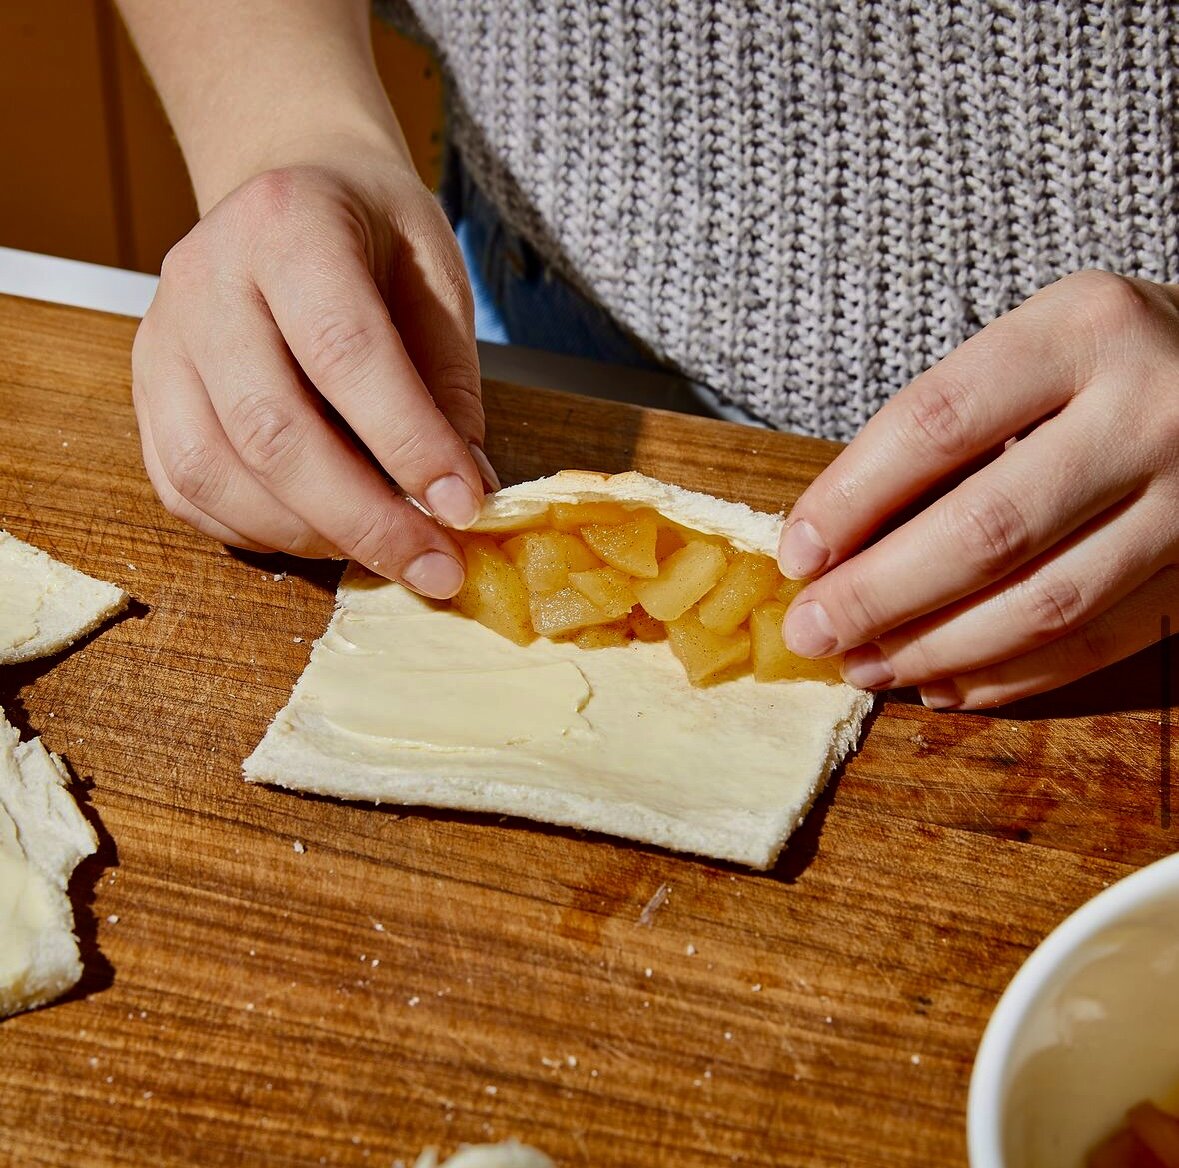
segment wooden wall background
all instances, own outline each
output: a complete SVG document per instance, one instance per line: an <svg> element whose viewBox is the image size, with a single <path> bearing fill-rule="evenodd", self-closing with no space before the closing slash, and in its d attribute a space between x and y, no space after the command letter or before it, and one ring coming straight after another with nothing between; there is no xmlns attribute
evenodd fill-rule
<svg viewBox="0 0 1179 1168"><path fill-rule="evenodd" d="M0 5L0 245L154 273L168 248L195 223L196 211L181 156L158 101L111 0L1 0ZM441 85L428 52L374 21L376 59L420 170L431 185L437 179L441 151Z"/></svg>

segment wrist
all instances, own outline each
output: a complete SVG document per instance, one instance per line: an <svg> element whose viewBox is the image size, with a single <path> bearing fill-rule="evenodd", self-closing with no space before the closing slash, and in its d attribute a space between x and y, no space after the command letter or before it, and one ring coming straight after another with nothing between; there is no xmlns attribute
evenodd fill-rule
<svg viewBox="0 0 1179 1168"><path fill-rule="evenodd" d="M313 109L290 109L276 122L272 117L259 122L264 132L225 137L209 142L207 150L193 149L187 162L201 215L242 184L263 172L291 166L312 165L348 170L374 157L386 157L389 166L415 172L406 141L390 108L385 117L371 111L345 110L326 112L321 104Z"/></svg>

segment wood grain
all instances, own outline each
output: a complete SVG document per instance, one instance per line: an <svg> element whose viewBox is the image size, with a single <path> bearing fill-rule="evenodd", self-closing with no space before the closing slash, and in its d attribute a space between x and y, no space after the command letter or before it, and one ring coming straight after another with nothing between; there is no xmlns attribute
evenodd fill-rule
<svg viewBox="0 0 1179 1168"><path fill-rule="evenodd" d="M286 697L330 611L335 568L224 553L163 513L141 473L126 373L133 321L18 301L0 300L0 522L15 534L134 593L137 610L72 653L0 674L0 700L16 723L66 755L104 845L74 885L87 974L69 1001L0 1024L0 1163L18 1165L388 1165L429 1145L517 1136L546 1149L561 1165L950 1165L964 1162L964 1100L974 1049L999 993L1033 946L1067 913L1119 876L1177 847L1176 830L1160 827L1157 658L1146 655L1056 696L997 716L932 714L902 699L888 702L773 873L754 874L585 834L471 815L377 809L244 785L238 767ZM493 459L512 480L575 465L611 470L632 467L762 507L786 504L836 449L826 444L550 393L488 384ZM662 884L672 891L647 927L638 923L643 907Z"/></svg>

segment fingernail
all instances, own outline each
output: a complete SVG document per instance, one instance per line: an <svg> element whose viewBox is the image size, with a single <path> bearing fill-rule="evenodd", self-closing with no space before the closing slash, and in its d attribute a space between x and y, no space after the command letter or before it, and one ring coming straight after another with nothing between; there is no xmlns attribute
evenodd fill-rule
<svg viewBox="0 0 1179 1168"><path fill-rule="evenodd" d="M826 612L818 602L811 601L789 611L785 619L784 638L789 649L793 652L805 657L821 657L834 651L837 640L836 632Z"/></svg>
<svg viewBox="0 0 1179 1168"><path fill-rule="evenodd" d="M435 480L424 491L424 501L434 516L447 526L461 530L470 526L479 514L480 503L464 480L456 474L450 474Z"/></svg>
<svg viewBox="0 0 1179 1168"><path fill-rule="evenodd" d="M437 551L429 551L420 555L409 563L401 573L402 580L417 591L429 597L437 599L448 599L454 596L463 584L464 568L450 555Z"/></svg>
<svg viewBox="0 0 1179 1168"><path fill-rule="evenodd" d="M937 710L952 708L961 704L962 699L955 686L951 680L945 679L920 687L919 691L922 702L928 709Z"/></svg>
<svg viewBox="0 0 1179 1168"><path fill-rule="evenodd" d="M796 580L807 579L818 573L826 562L830 553L815 528L807 520L797 520L785 529L781 539L778 556L779 566L784 576Z"/></svg>
<svg viewBox="0 0 1179 1168"><path fill-rule="evenodd" d="M841 668L841 674L845 682L862 689L871 689L889 684L895 680L895 675L888 661L880 650L875 646L868 645L860 647L850 652L844 659Z"/></svg>
<svg viewBox="0 0 1179 1168"><path fill-rule="evenodd" d="M489 490L497 490L501 489L501 483L484 450L476 443L469 443L470 454L480 472L484 483Z"/></svg>

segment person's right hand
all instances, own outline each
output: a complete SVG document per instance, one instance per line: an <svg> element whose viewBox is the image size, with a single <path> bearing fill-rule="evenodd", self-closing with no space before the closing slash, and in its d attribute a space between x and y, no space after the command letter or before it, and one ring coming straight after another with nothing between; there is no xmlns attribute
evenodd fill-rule
<svg viewBox="0 0 1179 1168"><path fill-rule="evenodd" d="M485 486L499 486L482 450L484 424L470 290L456 242L441 209L401 154L335 140L314 161L268 170L248 180L214 206L164 261L158 292L141 326L133 349L133 391L146 469L166 509L203 532L232 546L315 557L346 555L429 596L450 597L463 582L463 554L445 527L464 528L476 517Z"/></svg>

